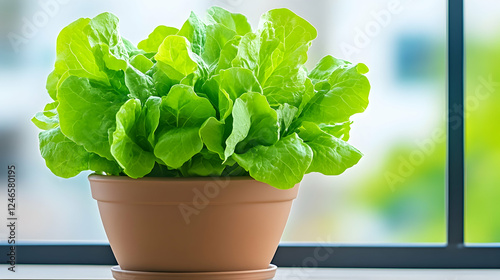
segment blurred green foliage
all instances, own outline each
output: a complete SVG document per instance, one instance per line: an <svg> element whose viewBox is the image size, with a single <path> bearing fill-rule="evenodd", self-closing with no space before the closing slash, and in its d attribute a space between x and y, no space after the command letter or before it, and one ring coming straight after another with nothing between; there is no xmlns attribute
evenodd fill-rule
<svg viewBox="0 0 500 280"><path fill-rule="evenodd" d="M500 242L500 124L500 64L500 42L492 36L490 40L484 41L470 39L467 43L466 64L466 101L466 216L466 225L465 236L466 242L475 243L483 243Z"/></svg>
<svg viewBox="0 0 500 280"><path fill-rule="evenodd" d="M391 242L398 243L409 243L418 242L433 243L446 242L445 191L445 138L440 138L436 141L430 138L425 140L432 146L432 152L426 153L418 145L395 148L392 153L387 157L387 161L379 165L378 170L373 172L374 176L366 180L364 191L360 198L360 203L370 205L386 223L385 227L391 229ZM445 131L444 122L437 130Z"/></svg>

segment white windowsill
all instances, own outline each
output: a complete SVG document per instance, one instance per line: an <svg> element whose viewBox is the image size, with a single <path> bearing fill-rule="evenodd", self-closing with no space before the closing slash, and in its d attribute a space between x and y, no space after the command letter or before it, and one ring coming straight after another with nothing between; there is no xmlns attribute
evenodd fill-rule
<svg viewBox="0 0 500 280"><path fill-rule="evenodd" d="M336 269L314 268L305 269L303 268L279 268L275 280L297 279L318 280L356 280L360 279L367 280L448 280L496 280L500 279L500 270L483 270L437 269ZM0 279L108 279L113 279L111 275L110 266L84 265L17 265L15 274L7 270L8 265L0 265Z"/></svg>

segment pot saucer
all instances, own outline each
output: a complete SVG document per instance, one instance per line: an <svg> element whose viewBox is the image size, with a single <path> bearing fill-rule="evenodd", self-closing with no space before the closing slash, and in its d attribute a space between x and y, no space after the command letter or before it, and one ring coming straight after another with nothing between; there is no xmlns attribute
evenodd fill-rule
<svg viewBox="0 0 500 280"><path fill-rule="evenodd" d="M271 264L267 269L238 271L214 272L152 272L136 271L122 270L118 265L111 268L113 276L116 280L180 280L184 279L197 280L266 280L273 279L277 270L277 266Z"/></svg>

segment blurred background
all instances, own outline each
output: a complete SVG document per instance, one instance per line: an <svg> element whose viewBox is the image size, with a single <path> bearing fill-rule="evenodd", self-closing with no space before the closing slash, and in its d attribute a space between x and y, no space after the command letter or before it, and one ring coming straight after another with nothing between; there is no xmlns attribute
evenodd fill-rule
<svg viewBox="0 0 500 280"><path fill-rule="evenodd" d="M307 175L302 184L283 237L283 242L322 242L364 244L397 243L442 243L446 242L445 193L446 151L446 1L376 0L212 0L132 1L60 0L0 0L0 142L0 182L6 182L7 165L16 164L18 182L17 211L19 219L18 237L21 243L106 243L106 238L99 216L96 203L91 197L86 173L70 179L57 178L47 169L38 149L37 129L29 119L50 100L45 90L45 79L53 67L57 34L65 26L80 17L92 17L107 10L119 16L122 36L136 43L145 38L158 25L181 26L192 10L199 14L212 5L217 5L234 12L244 13L255 28L261 14L272 8L287 7L312 23L318 30L319 35L310 50L308 68L312 68L321 57L328 54L354 62L363 62L371 68L368 74L372 87L369 107L365 113L354 116L350 142L365 154L360 163L340 176ZM467 168L466 242L500 242L500 187L500 151L498 125L500 118L498 87L500 82L500 52L500 39L495 35L500 27L500 7L492 0L467 0L466 4L467 54ZM0 198L2 207L6 207L6 185L2 184ZM6 227L1 227L0 236L7 236ZM2 220L6 220L6 209L0 211Z"/></svg>

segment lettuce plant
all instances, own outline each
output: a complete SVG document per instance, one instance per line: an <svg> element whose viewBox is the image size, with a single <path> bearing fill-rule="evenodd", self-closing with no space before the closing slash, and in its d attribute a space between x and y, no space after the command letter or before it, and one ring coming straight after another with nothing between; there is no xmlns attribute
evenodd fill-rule
<svg viewBox="0 0 500 280"><path fill-rule="evenodd" d="M247 175L278 188L289 188L300 182L306 173L319 172L328 175L338 175L359 161L362 154L347 142L353 114L363 112L368 105L369 83L364 75L368 70L364 64L354 64L329 56L324 57L310 72L304 67L312 40L317 36L316 28L286 8L271 10L262 16L257 30L253 31L244 15L231 13L219 7L211 7L203 21L193 12L181 28L159 26L136 46L120 35L117 16L105 12L92 19L81 18L64 28L57 37L57 56L54 69L47 78L47 91L53 101L31 120L43 131L39 133L40 150L48 168L57 176L68 178L87 170L110 175L125 175L132 178L151 177L232 176Z"/></svg>

